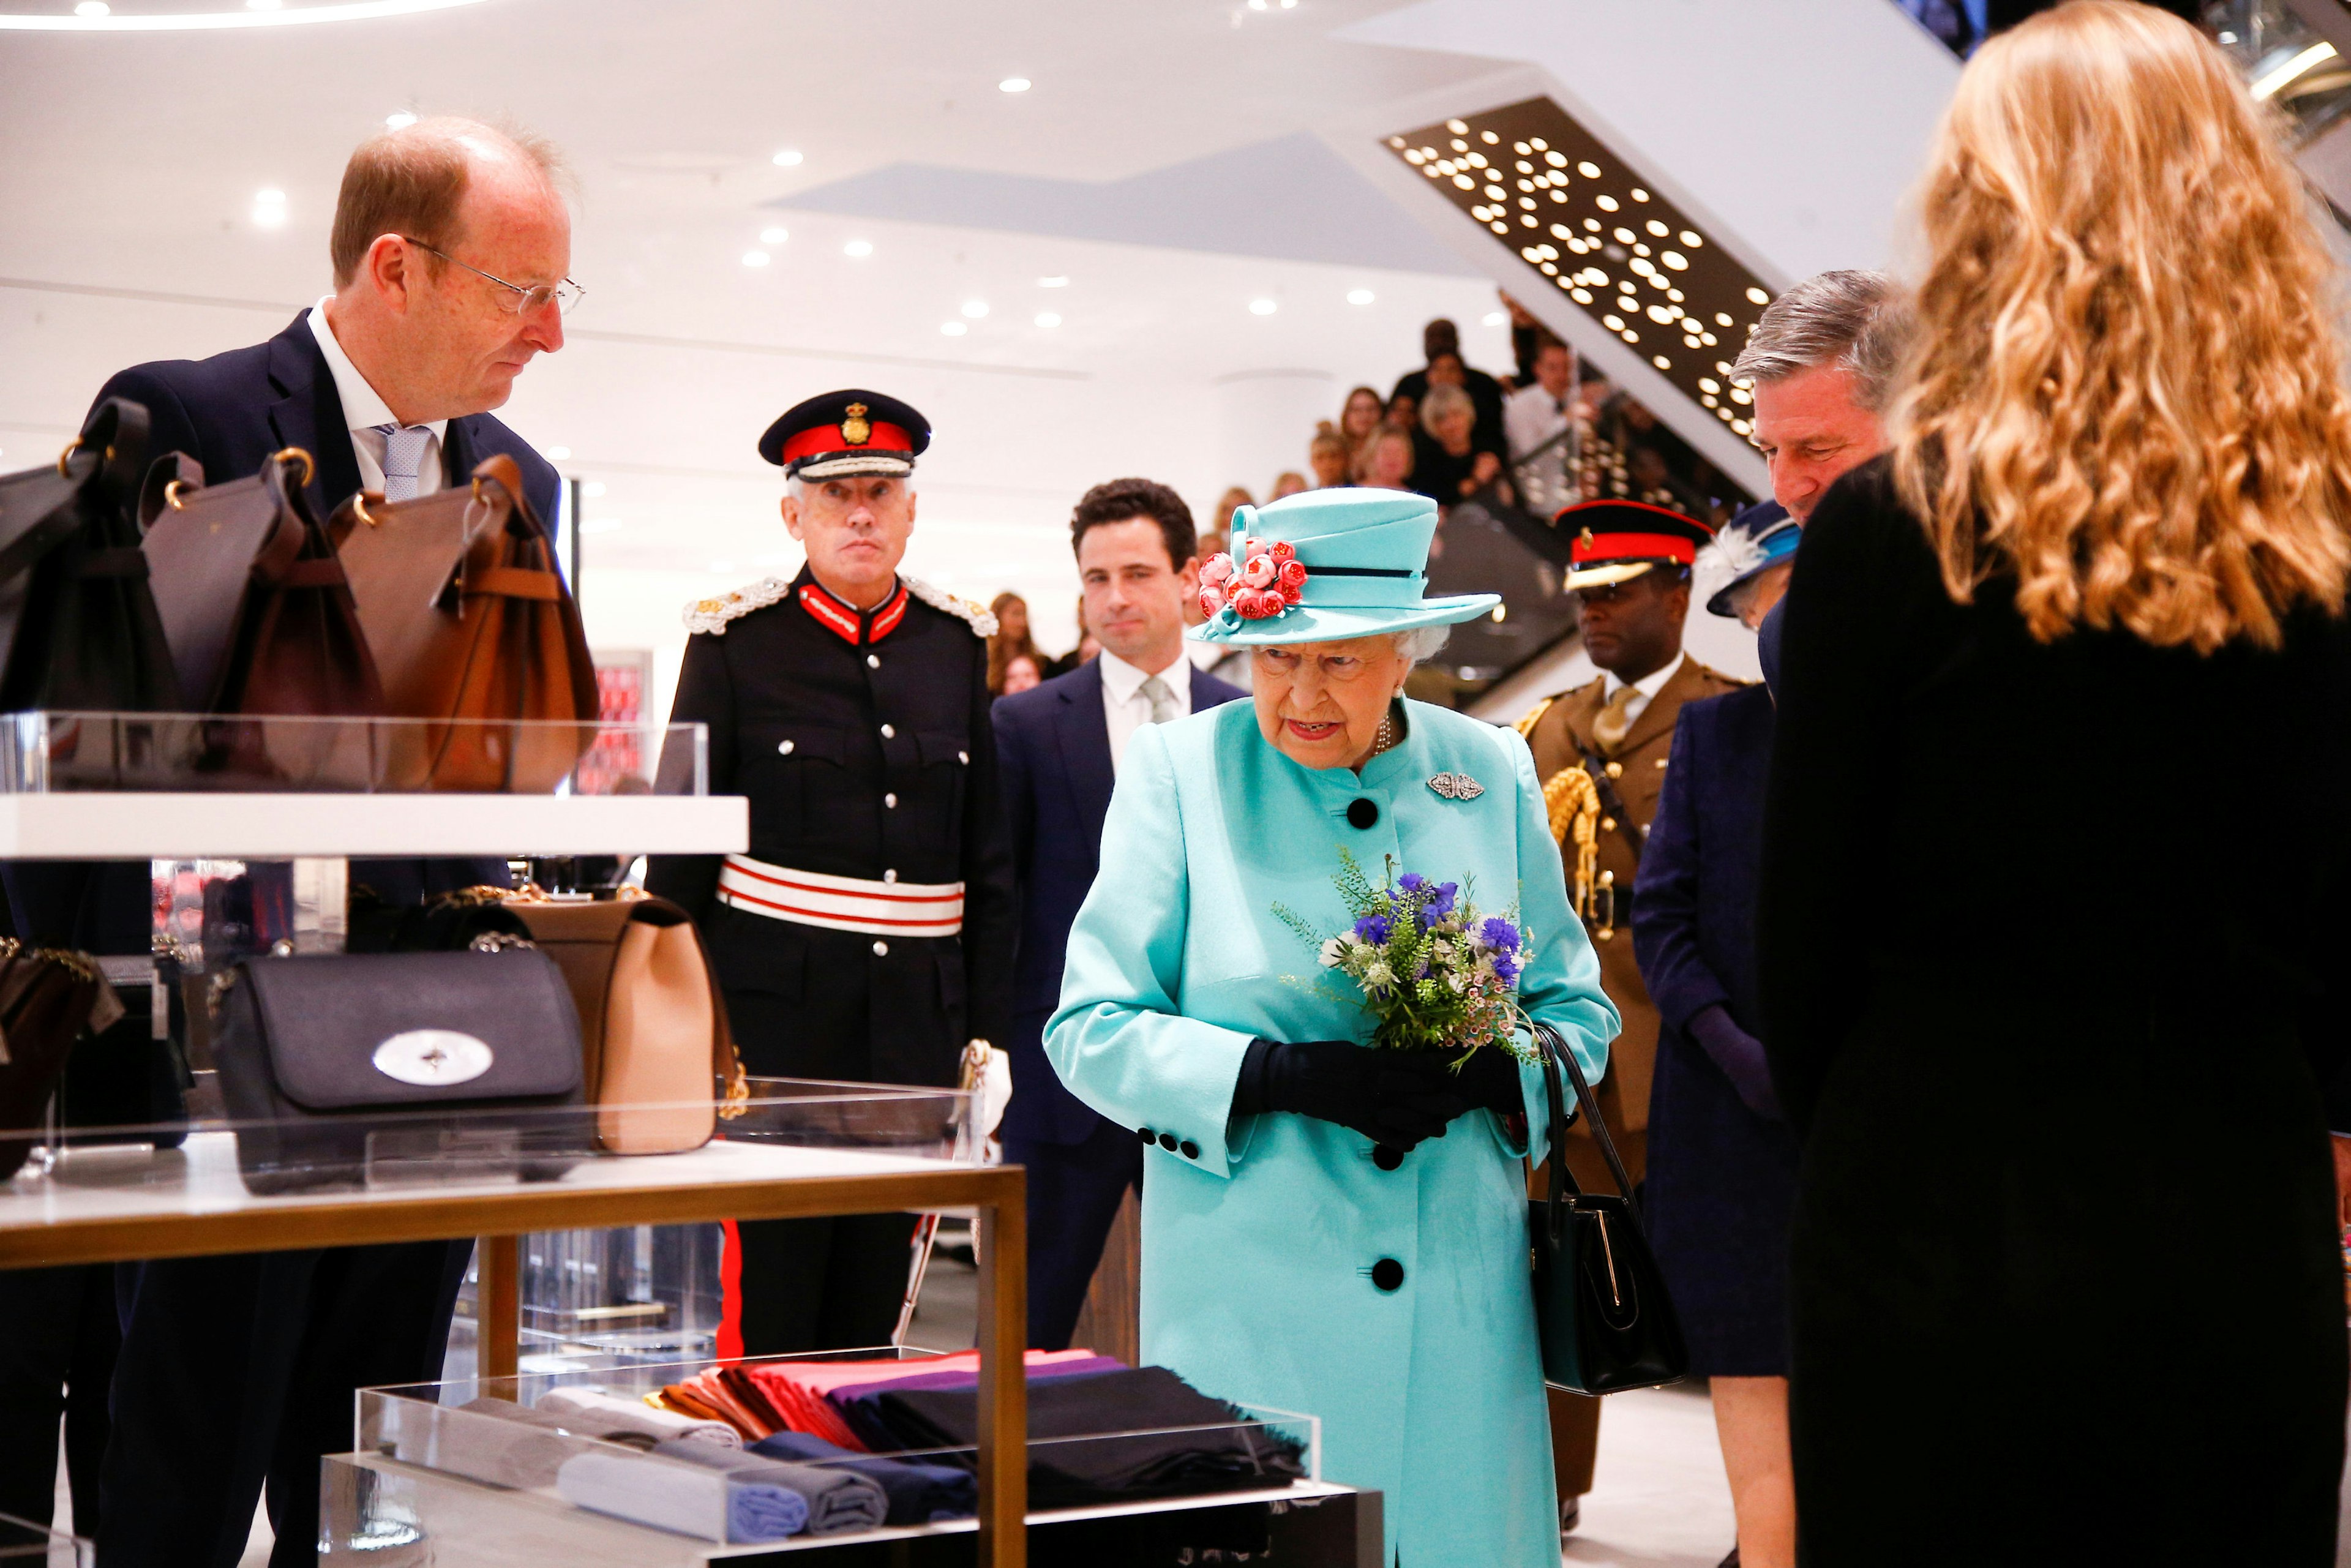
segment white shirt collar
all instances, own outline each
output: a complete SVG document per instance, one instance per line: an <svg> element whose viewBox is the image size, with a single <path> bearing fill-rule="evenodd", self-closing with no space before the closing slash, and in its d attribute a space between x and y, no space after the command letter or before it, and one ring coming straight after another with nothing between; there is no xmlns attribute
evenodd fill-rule
<svg viewBox="0 0 2351 1568"><path fill-rule="evenodd" d="M1634 683L1630 683L1641 695L1644 699L1654 699L1665 685L1672 679L1687 657L1687 652L1677 653L1668 664ZM1612 674L1604 674L1604 698L1611 697L1626 684Z"/></svg>
<svg viewBox="0 0 2351 1568"><path fill-rule="evenodd" d="M1097 656L1103 684L1113 700L1123 704L1133 700L1145 680L1155 674L1165 677L1172 691L1180 682L1188 682L1187 672L1181 668L1186 662L1181 653L1162 671L1146 671L1124 660L1104 648Z"/></svg>
<svg viewBox="0 0 2351 1568"><path fill-rule="evenodd" d="M332 296L324 297L309 310L308 326L329 366L350 431L359 431L398 423L382 398L355 366L341 347L327 319L326 308ZM447 420L426 422L425 426L436 440L445 444Z"/></svg>

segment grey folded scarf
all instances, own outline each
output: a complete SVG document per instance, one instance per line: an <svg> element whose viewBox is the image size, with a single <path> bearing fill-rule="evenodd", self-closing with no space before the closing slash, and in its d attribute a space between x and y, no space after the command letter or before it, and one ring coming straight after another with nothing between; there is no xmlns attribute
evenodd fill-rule
<svg viewBox="0 0 2351 1568"><path fill-rule="evenodd" d="M653 1452L723 1472L731 1488L776 1488L798 1494L807 1503L806 1534L825 1535L880 1528L887 1516L887 1500L883 1489L872 1479L851 1471L765 1459L687 1440L657 1444Z"/></svg>

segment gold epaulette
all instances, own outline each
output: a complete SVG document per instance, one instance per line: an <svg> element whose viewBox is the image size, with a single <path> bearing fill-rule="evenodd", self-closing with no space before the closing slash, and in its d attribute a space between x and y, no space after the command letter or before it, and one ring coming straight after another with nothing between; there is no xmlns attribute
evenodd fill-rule
<svg viewBox="0 0 2351 1568"><path fill-rule="evenodd" d="M1550 708L1559 698L1555 695L1543 699L1517 722L1514 727L1520 737L1531 737L1534 729Z"/></svg>
<svg viewBox="0 0 2351 1568"><path fill-rule="evenodd" d="M1573 859L1570 883L1573 907L1579 917L1591 917L1597 874L1597 834L1601 806L1596 784L1581 764L1562 769L1544 783L1543 793L1550 828L1563 852L1573 844Z"/></svg>

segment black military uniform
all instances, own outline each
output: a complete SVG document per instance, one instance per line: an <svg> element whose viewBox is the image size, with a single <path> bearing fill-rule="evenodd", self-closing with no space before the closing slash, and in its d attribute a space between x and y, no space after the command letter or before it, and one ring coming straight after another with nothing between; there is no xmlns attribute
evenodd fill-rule
<svg viewBox="0 0 2351 1568"><path fill-rule="evenodd" d="M904 576L882 604L861 612L831 595L806 568L789 583L775 578L688 608L691 631L671 719L708 726L708 789L749 798L749 849L745 855L656 858L647 886L690 909L702 925L726 994L735 1037L752 1074L952 1086L967 1040L1008 1038L1014 922L1012 868L999 801L987 678L987 612ZM726 1312L720 1353L767 1354L883 1343L894 1326L906 1278L912 1216L893 1215L731 1225ZM929 434L914 410L880 394L848 391L803 402L769 429L761 454L800 477L909 473ZM664 758L664 788L684 786Z"/></svg>

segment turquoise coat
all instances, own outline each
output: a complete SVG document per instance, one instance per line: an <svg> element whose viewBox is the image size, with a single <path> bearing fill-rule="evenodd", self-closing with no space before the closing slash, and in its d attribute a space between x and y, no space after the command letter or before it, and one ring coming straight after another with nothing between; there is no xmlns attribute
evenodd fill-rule
<svg viewBox="0 0 2351 1568"><path fill-rule="evenodd" d="M1370 1040L1373 1023L1343 977L1324 978L1314 952L1272 912L1281 903L1329 936L1350 923L1332 882L1343 844L1377 883L1387 867L1458 882L1485 914L1519 904L1533 940L1520 996L1531 1015L1553 1024L1595 1078L1618 1024L1580 923L1572 915L1531 754L1520 736L1437 707L1407 702L1407 738L1355 773L1302 768L1262 739L1252 706L1238 703L1136 734L1126 749L1104 830L1101 872L1071 929L1060 1007L1047 1030L1046 1052L1071 1092L1116 1124L1173 1134L1178 1148L1151 1147L1143 1191L1143 1354L1217 1397L1321 1416L1325 1478L1386 1494L1387 1552L1409 1568L1557 1568L1559 1545L1546 1407L1531 1308L1522 1145L1488 1111L1472 1112L1386 1172L1374 1163L1372 1140L1334 1124L1284 1113L1230 1119L1237 1072L1250 1040ZM1474 800L1440 797L1426 781L1442 772L1465 773L1485 787ZM1403 1284L1384 1293L1371 1277L1383 1258L1403 1265ZM1374 825L1359 831L1346 814L1359 798L1379 807ZM1541 1071L1521 1069L1528 1105L1544 1105Z"/></svg>

